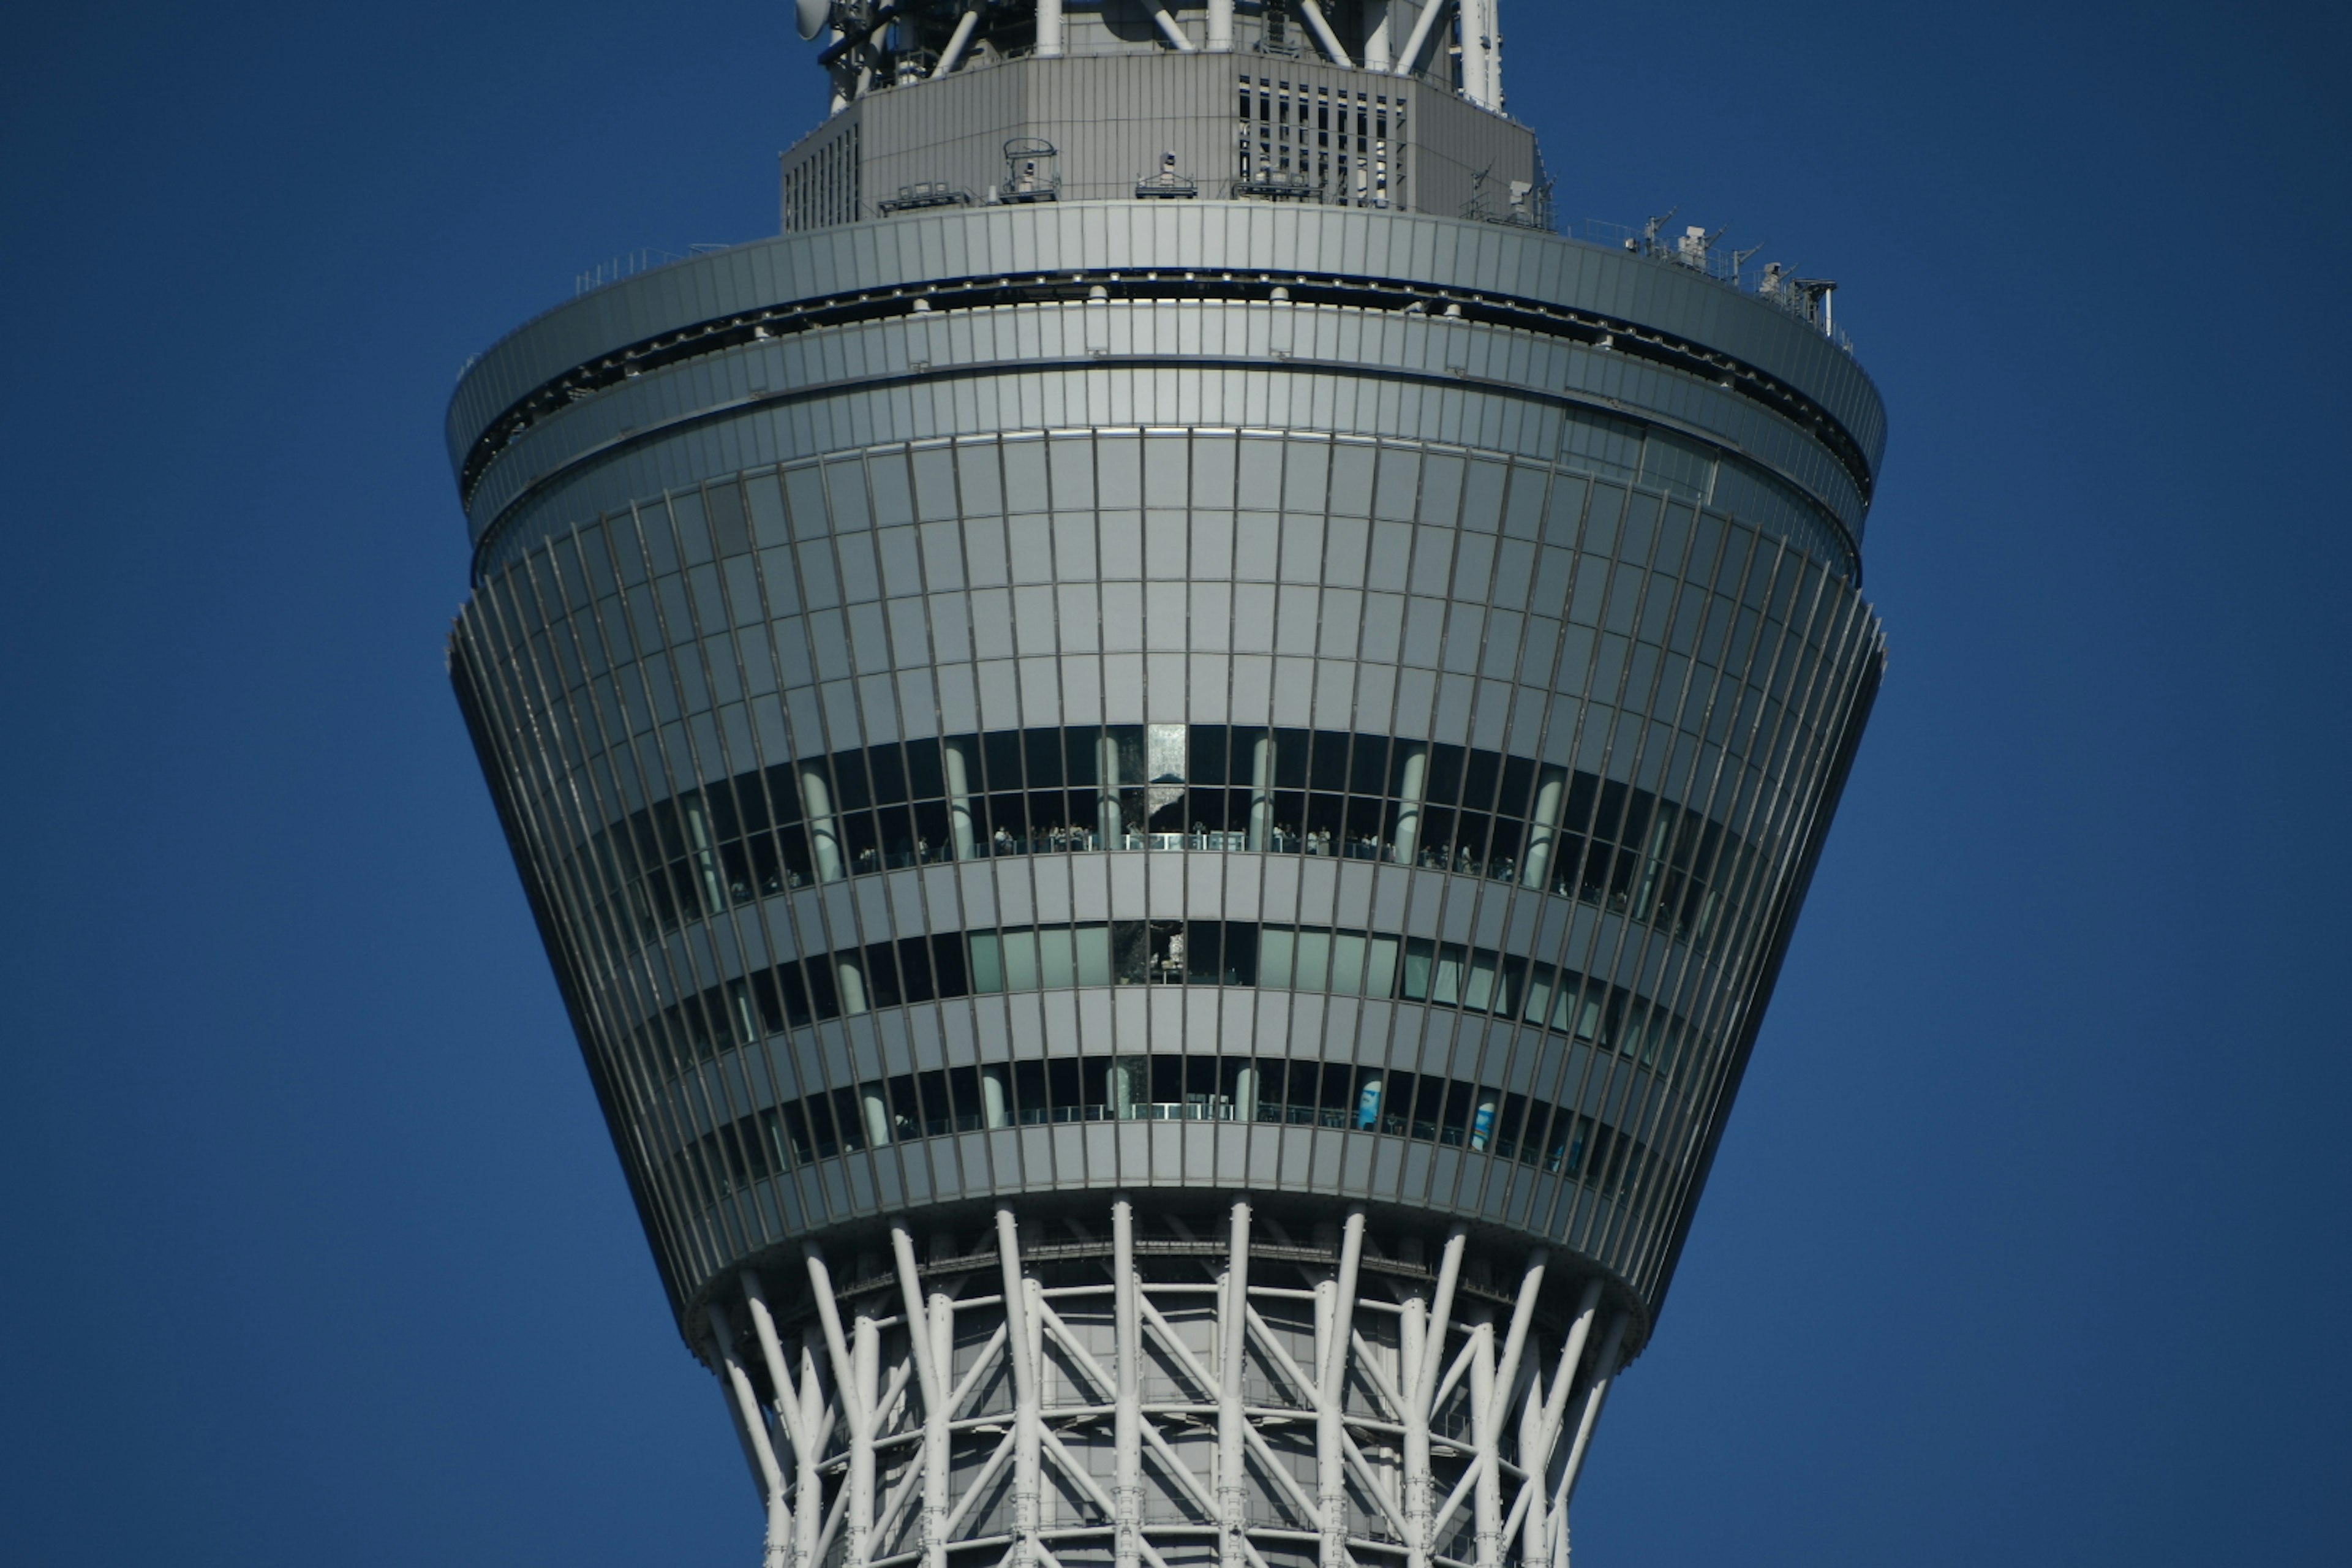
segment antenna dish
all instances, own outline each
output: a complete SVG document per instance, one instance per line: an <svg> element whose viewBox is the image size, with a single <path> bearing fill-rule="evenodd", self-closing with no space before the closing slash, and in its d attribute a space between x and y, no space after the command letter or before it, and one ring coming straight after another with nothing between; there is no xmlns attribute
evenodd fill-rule
<svg viewBox="0 0 2352 1568"><path fill-rule="evenodd" d="M830 0L796 0L796 25L799 37L805 41L814 40L827 26L832 8Z"/></svg>

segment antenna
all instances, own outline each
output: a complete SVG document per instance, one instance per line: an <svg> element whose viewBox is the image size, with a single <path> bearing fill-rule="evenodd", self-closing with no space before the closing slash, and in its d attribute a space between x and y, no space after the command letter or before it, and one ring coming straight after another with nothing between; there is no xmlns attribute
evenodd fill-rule
<svg viewBox="0 0 2352 1568"><path fill-rule="evenodd" d="M831 18L832 9L831 0L797 0L795 21L799 37L804 41L812 41L824 29Z"/></svg>
<svg viewBox="0 0 2352 1568"><path fill-rule="evenodd" d="M1677 204L1664 214L1649 218L1643 226L1643 246L1645 250L1654 245L1662 227L1680 211Z"/></svg>

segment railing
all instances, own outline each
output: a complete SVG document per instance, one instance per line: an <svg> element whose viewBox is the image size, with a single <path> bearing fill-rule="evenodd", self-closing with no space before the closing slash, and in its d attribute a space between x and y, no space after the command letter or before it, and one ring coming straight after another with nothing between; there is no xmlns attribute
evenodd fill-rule
<svg viewBox="0 0 2352 1568"><path fill-rule="evenodd" d="M575 274L575 298L643 271L730 247L727 245L713 243L692 243L685 255L654 247L639 247Z"/></svg>
<svg viewBox="0 0 2352 1568"><path fill-rule="evenodd" d="M1775 262L1756 269L1751 280L1748 264L1758 249L1729 249L1716 243L1722 231L1711 235L1698 226L1685 226L1682 234L1666 234L1665 227L1673 211L1637 228L1589 217L1561 229L1568 237L1605 248L1623 250L1662 265L1691 271L1762 300L1811 325L1850 354L1853 349L1849 336L1835 328L1831 299L1837 285L1826 279L1801 278Z"/></svg>

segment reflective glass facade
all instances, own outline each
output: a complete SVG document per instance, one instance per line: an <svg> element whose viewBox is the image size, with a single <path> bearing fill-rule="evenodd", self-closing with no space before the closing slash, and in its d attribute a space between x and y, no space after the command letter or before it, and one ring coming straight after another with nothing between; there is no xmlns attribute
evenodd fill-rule
<svg viewBox="0 0 2352 1568"><path fill-rule="evenodd" d="M1413 1333L1479 1335L1426 1294L1472 1236L1528 1271L1517 1321L1591 1400L1648 1335L1879 678L1884 647L1858 580L1884 420L1866 376L1807 323L1698 275L1520 228L1416 214L1199 199L962 208L826 225L624 279L529 323L467 371L448 428L475 544L475 592L451 637L451 672L686 1337L742 1395L747 1450L768 1456L773 1549L856 1568L985 1542L1042 1551L1049 1514L1062 1568L1122 1563L1139 1529L1170 1563L1223 1528L1227 1568L1317 1562L1495 1564L1509 1504L1412 1447L1449 1418L1469 1431L1467 1372L1402 1420L1409 1451L1341 1462L1339 1438L1257 1428L1248 1473L1126 1504L1132 1431L1045 1494L1036 1460L959 1426L918 1465L915 1399L837 1440L797 1436L797 1331L823 1377L856 1377L860 1332L917 1376L920 1280L980 1279L1016 1216L1056 1389L1083 1405L1133 1352L1092 1292L1112 1202L1167 1258L1212 1251L1226 1203L1255 1204L1264 1362L1223 1394L1322 1419L1413 1404ZM1360 1266L1403 1283L1365 1295L1364 1388L1316 1393L1314 1295ZM1001 1318L943 1332L932 1375L1022 1376ZM1533 1489L1555 1451L1537 1399L1529 1425L1478 1462ZM1150 1332L1179 1342L1186 1264L1167 1263ZM929 1403L963 1421L1021 1404L1011 1383ZM908 1501L950 1479L965 1513ZM1412 1499L1458 1482L1458 1517ZM835 1290L857 1333L818 1330ZM1339 1215L1385 1227L1358 1255ZM803 1449L847 1468L786 1473ZM1335 5L1362 44L1373 13Z"/></svg>

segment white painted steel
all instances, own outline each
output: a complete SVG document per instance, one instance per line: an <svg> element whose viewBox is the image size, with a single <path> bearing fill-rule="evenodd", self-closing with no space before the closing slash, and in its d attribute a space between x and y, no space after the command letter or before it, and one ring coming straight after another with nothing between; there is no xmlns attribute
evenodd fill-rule
<svg viewBox="0 0 2352 1568"><path fill-rule="evenodd" d="M1217 1447L1217 1487L1221 1562L1224 1568L1240 1568L1245 1556L1246 1496L1244 1484L1244 1421L1243 1375L1247 1328L1247 1283L1251 1211L1248 1203L1237 1201L1232 1205L1227 1265L1219 1300L1219 1405Z"/></svg>
<svg viewBox="0 0 2352 1568"><path fill-rule="evenodd" d="M764 1568L782 1568L788 1558L791 1518L784 1479L754 1389L735 1349L732 1331L722 1310L715 1306L709 1310L711 1326L740 1426L748 1441L761 1476L767 1513L763 1555Z"/></svg>
<svg viewBox="0 0 2352 1568"><path fill-rule="evenodd" d="M968 0L967 5L930 75L935 78L949 75L960 62L980 21L982 8L981 0Z"/></svg>
<svg viewBox="0 0 2352 1568"><path fill-rule="evenodd" d="M1318 0L1298 0L1299 9L1326 55L1332 62L1345 68L1353 68L1354 62L1333 31Z"/></svg>
<svg viewBox="0 0 2352 1568"><path fill-rule="evenodd" d="M888 1225L887 1260L866 1256L845 1289L814 1243L803 1247L808 1294L782 1326L769 1283L744 1270L741 1312L709 1311L716 1365L769 1507L763 1568L948 1568L954 1547L966 1568L1067 1568L1107 1552L1116 1568L1205 1564L1213 1548L1218 1568L1286 1568L1310 1555L1327 1568L1557 1568L1565 1562L1567 1505L1627 1331L1621 1314L1601 1323L1601 1284L1588 1280L1571 1321L1542 1316L1548 1258L1534 1248L1491 1287L1492 1258L1473 1276L1468 1231L1454 1226L1426 1268L1403 1237L1377 1234L1360 1207L1318 1246L1302 1249L1248 1201L1231 1202L1222 1238L1162 1216L1145 1243L1147 1208L1122 1194L1101 1229L1067 1219L1077 1247L1000 1207L987 1250L968 1256L956 1237L933 1237L927 1266L908 1220Z"/></svg>
<svg viewBox="0 0 2352 1568"><path fill-rule="evenodd" d="M945 1568L946 1542L941 1527L946 1514L950 1457L949 1410L934 1332L924 1301L910 1230L902 1220L891 1226L891 1237L910 1351L924 1411L922 1474L924 1554L930 1568Z"/></svg>
<svg viewBox="0 0 2352 1568"><path fill-rule="evenodd" d="M1412 75L1416 68L1432 30L1442 16L1454 8L1455 0L1429 0L1420 13L1402 49L1397 54L1392 74L1402 77Z"/></svg>
<svg viewBox="0 0 2352 1568"><path fill-rule="evenodd" d="M1363 67L1368 71L1388 73L1392 68L1391 10L1390 0L1365 0L1363 10L1366 24Z"/></svg>
<svg viewBox="0 0 2352 1568"><path fill-rule="evenodd" d="M1148 0L1155 25L1174 48L1185 53L1196 52L1196 47L1170 12L1168 0Z"/></svg>

